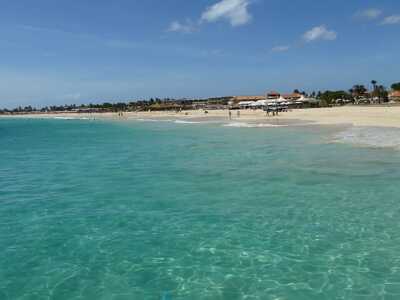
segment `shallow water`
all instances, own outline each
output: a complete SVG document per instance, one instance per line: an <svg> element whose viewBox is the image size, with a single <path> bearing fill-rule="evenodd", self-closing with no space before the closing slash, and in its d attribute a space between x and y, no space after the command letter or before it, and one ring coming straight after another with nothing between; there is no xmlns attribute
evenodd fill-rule
<svg viewBox="0 0 400 300"><path fill-rule="evenodd" d="M386 148L390 147L400 150L400 128L387 128L365 127L350 127L338 133L336 136L337 141L340 142L347 143L360 146L367 146L381 148Z"/></svg>
<svg viewBox="0 0 400 300"><path fill-rule="evenodd" d="M308 299L400 299L400 185L400 152L394 149L361 148L341 143L328 143L335 135L332 129L317 127L297 127L245 128L225 127L220 124L178 124L171 122L113 122L81 120L0 120L0 299Z"/></svg>

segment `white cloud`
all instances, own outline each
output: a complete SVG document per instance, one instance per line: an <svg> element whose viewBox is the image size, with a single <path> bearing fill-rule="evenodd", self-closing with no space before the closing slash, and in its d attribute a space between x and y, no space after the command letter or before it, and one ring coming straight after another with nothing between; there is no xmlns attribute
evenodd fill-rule
<svg viewBox="0 0 400 300"><path fill-rule="evenodd" d="M198 23L196 24L189 20L186 20L186 22L175 21L171 22L169 26L166 31L171 32L191 33L195 31L198 26L203 22L216 22L220 20L225 20L229 21L232 26L239 26L247 24L252 18L252 17L248 10L248 6L252 0L220 0L220 1L206 8L202 14Z"/></svg>
<svg viewBox="0 0 400 300"><path fill-rule="evenodd" d="M355 16L359 18L373 20L379 18L382 14L383 13L382 10L374 8L369 8L371 9L368 9L357 12Z"/></svg>
<svg viewBox="0 0 400 300"><path fill-rule="evenodd" d="M385 17L381 24L385 25L389 25L400 24L400 15L393 15Z"/></svg>
<svg viewBox="0 0 400 300"><path fill-rule="evenodd" d="M285 52L289 50L291 48L288 46L278 46L274 47L270 50L273 52Z"/></svg>
<svg viewBox="0 0 400 300"><path fill-rule="evenodd" d="M196 29L190 20L188 20L184 23L182 23L178 21L172 21L167 30L167 31L171 32L190 33L191 33Z"/></svg>
<svg viewBox="0 0 400 300"><path fill-rule="evenodd" d="M224 19L229 21L232 26L238 26L243 25L249 22L252 17L248 11L248 5L250 4L250 0L222 0L207 8L203 13L201 17L201 21L211 22L215 22Z"/></svg>
<svg viewBox="0 0 400 300"><path fill-rule="evenodd" d="M322 26L317 26L308 31L303 35L303 39L308 42L310 42L318 40L334 40L337 38L337 34L335 31L327 29L324 25L320 25Z"/></svg>

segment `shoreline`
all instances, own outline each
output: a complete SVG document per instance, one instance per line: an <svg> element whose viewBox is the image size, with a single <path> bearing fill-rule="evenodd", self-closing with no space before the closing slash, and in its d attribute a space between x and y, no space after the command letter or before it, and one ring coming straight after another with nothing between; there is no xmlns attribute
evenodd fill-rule
<svg viewBox="0 0 400 300"><path fill-rule="evenodd" d="M79 119L120 120L161 120L171 118L176 120L198 122L208 121L223 122L260 122L273 125L276 123L297 123L303 125L342 125L363 126L400 128L400 107L395 107L373 106L369 107L351 106L341 106L343 107L301 109L297 109L280 113L279 116L268 116L261 110L240 110L240 117L237 116L237 110L232 111L232 118L229 120L228 110L209 110L207 114L202 110L194 110L178 112L124 112L122 117L118 116L118 113L42 113L26 114L0 115L0 118L64 118Z"/></svg>
<svg viewBox="0 0 400 300"><path fill-rule="evenodd" d="M320 108L294 110L280 113L279 116L268 116L261 110L240 110L240 118L234 109L229 120L229 110L211 110L206 113L202 110L197 110L178 112L126 112L121 116L117 113L56 113L9 115L0 115L0 119L47 119L101 121L114 122L165 122L186 125L202 125L211 124L236 129L250 129L293 128L307 128L311 130L330 130L325 132L327 138L325 142L347 144L359 147L383 148L400 150L400 108L375 107L359 107L350 106L346 107Z"/></svg>

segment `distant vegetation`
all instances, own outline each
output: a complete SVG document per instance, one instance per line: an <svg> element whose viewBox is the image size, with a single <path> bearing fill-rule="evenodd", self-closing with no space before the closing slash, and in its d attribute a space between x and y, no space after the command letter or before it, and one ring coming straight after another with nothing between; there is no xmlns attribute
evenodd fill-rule
<svg viewBox="0 0 400 300"><path fill-rule="evenodd" d="M396 91L400 91L400 82L392 84L392 87L391 85L392 90Z"/></svg>
<svg viewBox="0 0 400 300"><path fill-rule="evenodd" d="M352 101L353 99L351 94L344 91L326 91L322 93L320 92L318 93L317 98L321 100L321 106L329 106L336 103L337 100L343 100L341 101L347 100Z"/></svg>
<svg viewBox="0 0 400 300"><path fill-rule="evenodd" d="M235 97L228 96L226 97L218 97L203 99L190 99L152 98L148 100L141 100L121 102L108 102L92 104L49 106L37 108L31 106L19 107L12 109L0 109L0 114L24 113L43 112L109 112L132 111L188 110L203 107L213 108L226 107L230 101ZM351 103L357 104L364 103L382 103L388 101L388 91L383 85L379 85L375 79L371 81L372 88L370 92L364 85L357 84L347 91L340 90L338 91L325 91L313 92L308 94L295 89L294 92L309 97L320 99L320 106L324 106L341 105ZM400 91L400 82L391 85L391 89L395 91Z"/></svg>
<svg viewBox="0 0 400 300"><path fill-rule="evenodd" d="M112 102L83 104L79 105L74 104L70 105L48 106L40 108L36 108L31 106L19 107L12 109L0 109L0 113L22 113L45 112L109 112L132 111L146 111L151 110L151 111L174 110L185 110L192 109L197 105L206 105L210 106L215 105L227 105L228 103L233 97L213 97L215 98L201 99L175 99L167 98L163 99L157 98L152 98L148 100L142 100L110 103Z"/></svg>

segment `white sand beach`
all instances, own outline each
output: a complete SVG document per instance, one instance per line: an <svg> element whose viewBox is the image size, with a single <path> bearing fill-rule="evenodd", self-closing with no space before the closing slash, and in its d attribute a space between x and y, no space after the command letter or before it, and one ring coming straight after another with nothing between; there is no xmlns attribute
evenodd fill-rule
<svg viewBox="0 0 400 300"><path fill-rule="evenodd" d="M279 116L266 116L265 112L258 110L240 110L240 116L237 115L237 111L232 111L232 120L245 122L249 121L253 122L279 120L293 122L297 121L323 125L345 125L362 126L385 127L395 127L400 128L400 106L341 106L343 107L303 109L296 109L286 112L280 113ZM169 118L188 121L193 120L203 121L212 120L229 120L229 115L227 110L209 110L207 114L202 110L190 110L192 111L174 112L130 112L124 113L122 118L116 113L97 113L89 114L83 113L79 114L75 113L59 113L39 114L13 115L10 117L51 118L85 118L108 119L150 119Z"/></svg>

